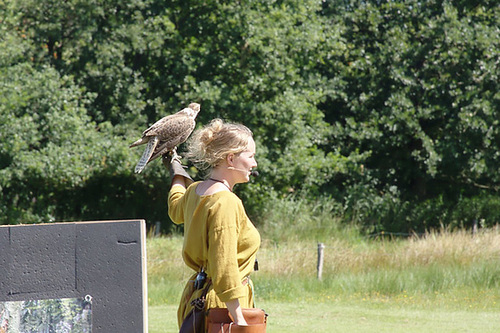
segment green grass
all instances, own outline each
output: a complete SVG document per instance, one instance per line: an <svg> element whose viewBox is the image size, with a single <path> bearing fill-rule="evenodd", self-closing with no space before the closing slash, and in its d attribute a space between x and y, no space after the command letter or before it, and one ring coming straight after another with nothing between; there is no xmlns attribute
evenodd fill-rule
<svg viewBox="0 0 500 333"><path fill-rule="evenodd" d="M500 233L498 229L487 230L475 235L462 231L433 233L404 240L375 240L354 235L352 230L328 236L323 235L321 240L325 245L324 269L322 281L316 278L317 242L308 237L296 237L288 241L276 238L270 239L263 236L262 248L259 253L260 271L253 274L258 306L264 308L270 314L268 332L347 332L500 332ZM148 254L149 320L150 332L177 332L176 311L181 291L190 272L183 263L181 258L182 236L147 238Z"/></svg>
<svg viewBox="0 0 500 333"><path fill-rule="evenodd" d="M396 307L391 303L382 303L371 301L351 300L353 301L336 301L325 303L320 302L276 303L265 304L270 310L269 332L402 332L497 332L500 327L500 323L498 319L498 313L492 312L483 312L456 310L447 310L432 308Z"/></svg>
<svg viewBox="0 0 500 333"><path fill-rule="evenodd" d="M350 300L336 300L325 302L315 300L295 302L284 302L262 301L259 305L269 313L268 332L274 333L333 332L398 332L413 333L432 332L441 333L446 332L495 333L500 331L500 318L498 314L498 309L482 310L466 308L462 309L456 308L440 307L438 303L431 302L427 306L403 305L397 300L378 300L358 298L354 298ZM149 333L173 333L178 332L177 325L175 321L177 305L157 305L149 308ZM443 303L449 303L445 299Z"/></svg>

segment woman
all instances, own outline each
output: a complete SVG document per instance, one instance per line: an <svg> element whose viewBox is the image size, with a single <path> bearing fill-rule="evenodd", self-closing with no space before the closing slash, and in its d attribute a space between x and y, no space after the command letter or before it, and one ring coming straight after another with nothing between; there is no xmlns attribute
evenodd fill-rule
<svg viewBox="0 0 500 333"><path fill-rule="evenodd" d="M260 235L247 216L241 201L232 191L235 184L248 182L253 168L257 167L255 156L255 144L250 129L240 124L226 123L219 119L215 119L210 124L194 133L188 145L188 156L199 169L207 169L209 175L206 180L192 183L187 174L180 168L180 172L171 171L172 185L169 195L169 215L175 224L184 224L183 258L187 266L196 271L185 286L178 311L179 326L192 308L191 301L199 297L204 288L196 289L193 284L197 274L203 270L212 284L206 297L206 309L227 307L236 325L247 326L241 308L254 308L252 286L249 275L254 269L256 254L260 245ZM172 166L179 162L173 158Z"/></svg>

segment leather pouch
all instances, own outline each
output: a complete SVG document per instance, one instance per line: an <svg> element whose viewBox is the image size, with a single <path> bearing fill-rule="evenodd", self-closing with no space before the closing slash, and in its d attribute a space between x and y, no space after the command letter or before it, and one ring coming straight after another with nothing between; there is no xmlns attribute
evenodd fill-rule
<svg viewBox="0 0 500 333"><path fill-rule="evenodd" d="M207 319L208 333L265 333L266 331L267 319L267 315L264 310L256 308L243 308L242 311L248 326L241 326L234 324L229 314L228 308L214 308L209 310Z"/></svg>

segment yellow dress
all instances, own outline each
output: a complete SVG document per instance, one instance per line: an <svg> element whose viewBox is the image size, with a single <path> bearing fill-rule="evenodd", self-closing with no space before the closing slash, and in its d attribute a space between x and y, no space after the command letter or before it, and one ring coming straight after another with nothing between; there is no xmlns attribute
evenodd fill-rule
<svg viewBox="0 0 500 333"><path fill-rule="evenodd" d="M206 305L207 309L214 308L226 307L225 302L237 298L243 308L253 308L253 296L251 283L247 278L253 270L257 252L260 246L260 234L247 216L241 201L234 193L227 191L222 191L209 195L198 195L195 190L200 182L195 182L186 189L176 184L171 188L168 199L169 215L175 224L184 224L183 258L186 265L194 270L193 274L184 288L178 311L179 328L185 317L192 308L190 301L200 296L202 290L194 290L193 285L197 273L203 266L208 276L212 281L212 286L208 292Z"/></svg>

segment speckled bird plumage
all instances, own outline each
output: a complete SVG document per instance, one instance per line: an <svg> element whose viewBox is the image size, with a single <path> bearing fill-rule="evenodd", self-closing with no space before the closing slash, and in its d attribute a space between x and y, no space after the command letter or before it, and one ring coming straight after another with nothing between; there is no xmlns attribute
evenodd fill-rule
<svg viewBox="0 0 500 333"><path fill-rule="evenodd" d="M144 131L141 138L130 145L130 148L143 144L147 144L144 152L135 169L135 173L140 173L149 162L157 158L170 152L174 152L179 145L186 141L194 129L196 124L195 119L200 109L199 103L191 103L189 106L174 114L165 117L161 119Z"/></svg>

